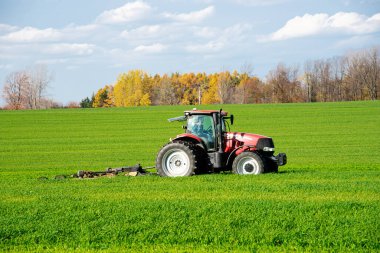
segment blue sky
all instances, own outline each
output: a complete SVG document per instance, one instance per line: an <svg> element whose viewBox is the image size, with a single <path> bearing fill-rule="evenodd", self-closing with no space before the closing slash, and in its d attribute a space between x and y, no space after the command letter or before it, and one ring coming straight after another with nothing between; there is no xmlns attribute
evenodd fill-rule
<svg viewBox="0 0 380 253"><path fill-rule="evenodd" d="M107 84L113 84L119 74L132 69L142 69L151 74L179 72L203 72L210 73L225 70L240 70L243 65L251 64L254 75L262 78L280 62L290 65L298 64L301 68L305 61L336 56L380 44L380 0L269 0L265 1L253 0L197 0L189 1L181 0L145 1L63 0L0 0L0 83L2 88L7 75L13 71L21 70L37 64L44 64L54 75L47 95L60 102L79 101Z"/></svg>

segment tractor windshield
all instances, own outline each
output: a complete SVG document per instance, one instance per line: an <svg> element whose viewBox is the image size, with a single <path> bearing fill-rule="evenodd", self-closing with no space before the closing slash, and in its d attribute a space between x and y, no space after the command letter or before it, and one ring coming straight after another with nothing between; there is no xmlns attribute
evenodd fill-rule
<svg viewBox="0 0 380 253"><path fill-rule="evenodd" d="M195 135L201 138L205 143L207 147L207 149L214 149L215 147L215 131L212 116L208 115L192 115L188 117L187 126L187 132Z"/></svg>

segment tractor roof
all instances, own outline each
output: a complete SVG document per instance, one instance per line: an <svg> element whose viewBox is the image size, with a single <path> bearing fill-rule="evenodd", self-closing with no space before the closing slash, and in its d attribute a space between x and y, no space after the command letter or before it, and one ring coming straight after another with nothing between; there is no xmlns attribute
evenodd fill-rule
<svg viewBox="0 0 380 253"><path fill-rule="evenodd" d="M178 121L185 121L187 120L187 116L196 115L211 115L214 113L218 113L221 111L217 110L198 110L194 108L193 110L184 111L185 115L186 116L181 116L173 118L168 119L169 122ZM224 117L228 115L228 112L222 111L221 113Z"/></svg>
<svg viewBox="0 0 380 253"><path fill-rule="evenodd" d="M194 115L194 114L198 115L202 114L203 115L210 115L214 113L218 113L221 111L217 110L202 110L192 109L194 110L189 110L184 112L185 114ZM228 114L228 112L222 111L222 116L227 116Z"/></svg>

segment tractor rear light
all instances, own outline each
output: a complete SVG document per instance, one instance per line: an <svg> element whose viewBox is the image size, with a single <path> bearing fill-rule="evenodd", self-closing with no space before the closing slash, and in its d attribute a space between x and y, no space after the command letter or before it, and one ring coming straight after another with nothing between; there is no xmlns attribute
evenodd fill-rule
<svg viewBox="0 0 380 253"><path fill-rule="evenodd" d="M264 146L263 151L272 152L276 149L275 148L269 147L265 147Z"/></svg>

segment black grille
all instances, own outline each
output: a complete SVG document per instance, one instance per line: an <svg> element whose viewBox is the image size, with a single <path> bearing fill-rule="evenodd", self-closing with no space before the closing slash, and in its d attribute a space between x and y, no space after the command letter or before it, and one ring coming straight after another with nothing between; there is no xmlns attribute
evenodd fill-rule
<svg viewBox="0 0 380 253"><path fill-rule="evenodd" d="M257 150L262 151L263 151L264 146L265 147L274 148L274 144L272 138L262 138L258 140L257 145ZM269 155L273 155L274 151L269 151L271 152L264 152Z"/></svg>

